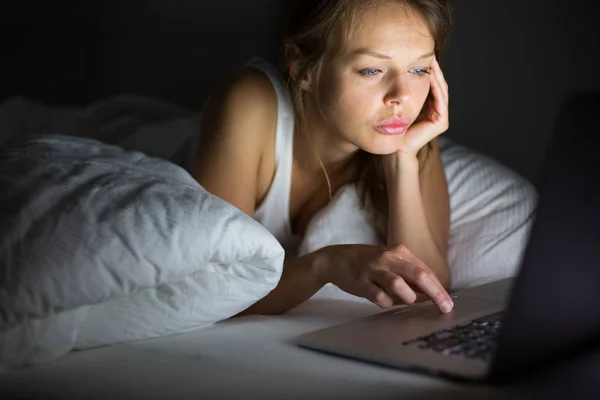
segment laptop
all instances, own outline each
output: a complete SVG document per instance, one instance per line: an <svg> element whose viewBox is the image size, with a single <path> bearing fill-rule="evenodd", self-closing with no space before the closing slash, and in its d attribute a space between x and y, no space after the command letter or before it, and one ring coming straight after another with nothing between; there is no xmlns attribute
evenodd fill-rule
<svg viewBox="0 0 600 400"><path fill-rule="evenodd" d="M450 314L442 314L431 301L394 309L368 317L308 333L297 338L297 344L306 348L373 363L460 380L497 382L510 381L516 377L598 345L600 336L600 180L597 176L600 172L600 121L596 117L600 109L600 93L583 93L572 96L561 106L545 161L536 216L517 276L453 293L454 309Z"/></svg>

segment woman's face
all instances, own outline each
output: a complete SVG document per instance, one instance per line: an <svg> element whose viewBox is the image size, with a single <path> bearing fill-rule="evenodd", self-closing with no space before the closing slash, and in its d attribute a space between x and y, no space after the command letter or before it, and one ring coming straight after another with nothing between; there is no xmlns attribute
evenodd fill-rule
<svg viewBox="0 0 600 400"><path fill-rule="evenodd" d="M326 129L334 135L369 153L378 154L389 154L396 151L401 144L407 127L416 120L424 104L430 89L430 77L429 72L434 56L434 41L425 22L414 14L407 15L405 8L393 3L386 3L379 8L367 10L362 14L360 23L342 54L324 62L317 80L312 83L312 96Z"/></svg>

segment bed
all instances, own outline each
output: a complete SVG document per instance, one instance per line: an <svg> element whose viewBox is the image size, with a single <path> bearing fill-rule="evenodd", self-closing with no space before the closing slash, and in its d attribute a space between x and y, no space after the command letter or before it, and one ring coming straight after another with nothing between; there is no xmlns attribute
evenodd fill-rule
<svg viewBox="0 0 600 400"><path fill-rule="evenodd" d="M0 373L0 394L2 398L111 398L115 399L216 398L415 398L504 398L513 394L502 388L467 385L322 354L297 347L293 338L303 333L382 311L375 306L328 284L310 300L283 315L229 318L269 292L280 275L283 253L265 232L215 199L207 198L204 216L211 229L219 231L219 241L208 246L200 263L212 266L211 272L194 281L208 284L181 286L182 275L169 275L175 268L165 265L172 248L168 243L155 245L163 264L144 254L148 269L126 277L118 265L105 277L106 258L84 278L72 279L74 269L65 268L62 283L49 288L40 277L38 286L29 287L33 279L19 281L31 292L46 293L41 302L31 301L31 296L18 297L3 285L3 313L15 318L3 320L1 356L17 361ZM46 156L67 177L72 171L59 168L65 155L71 167L77 158L122 166L126 160L128 174L133 173L131 165L153 171L161 170L188 186L200 114L154 98L121 94L82 106L54 106L23 97L13 97L0 104L0 124L3 144L34 134L44 134L24 147L6 147L15 151L4 157L0 176L3 187L24 187L23 178L29 178L35 168L15 169L24 156L24 148L37 169L48 165L39 160ZM538 201L532 184L497 162L449 140L444 140L441 147L451 195L451 231L450 260L455 291L515 275ZM365 242L376 236L366 228L366 215L346 212L358 201L354 189L342 190L325 212L310 225L302 248L307 252L328 244ZM61 304L39 305L55 302L55 292L65 284L90 288L75 299L69 291ZM23 203L3 194L3 202L18 211ZM48 267L38 258L29 259L39 273ZM91 293L109 282L118 284L106 293ZM328 222L343 217L344 225L334 230ZM255 244L237 242L241 229L245 239L256 238ZM3 269L8 264L6 243L2 244ZM37 242L26 242L36 251L48 250ZM9 332L10 323L21 323L20 331ZM207 280L216 270L225 278ZM118 179L123 169L111 169L114 179ZM122 232L125 242L138 233ZM74 215L84 219L93 207ZM162 190L159 194L173 193L172 185ZM181 265L194 264L180 255ZM6 226L3 237L15 236ZM184 240L178 249L194 246ZM28 198L40 194L27 188ZM52 253L59 260L65 253ZM64 315L68 323L57 320Z"/></svg>
<svg viewBox="0 0 600 400"><path fill-rule="evenodd" d="M232 399L236 398L257 399L305 399L316 398L339 399L360 399L376 397L382 399L427 399L440 398L451 399L510 398L505 390L487 387L469 386L325 355L296 347L292 342L295 336L304 332L378 312L376 307L364 303L332 299L328 300L312 300L284 316L248 316L219 323L207 328L184 334L150 340L138 341L72 353L54 363L12 373L0 377L0 393L4 399L20 398L39 399Z"/></svg>

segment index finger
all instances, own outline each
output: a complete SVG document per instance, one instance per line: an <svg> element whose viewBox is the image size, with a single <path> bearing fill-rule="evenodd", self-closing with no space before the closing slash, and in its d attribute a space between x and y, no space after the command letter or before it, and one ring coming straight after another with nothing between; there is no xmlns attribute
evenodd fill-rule
<svg viewBox="0 0 600 400"><path fill-rule="evenodd" d="M435 76L436 75L442 84L448 85L444 75L444 74L437 58L438 57L434 57L434 61L432 67Z"/></svg>
<svg viewBox="0 0 600 400"><path fill-rule="evenodd" d="M410 260L416 262L411 262L399 259L397 269L395 272L408 282L415 286L417 290L424 294L434 302L442 312L447 313L451 311L453 307L453 303L449 295L439 281L439 279L428 269L418 264L423 262L419 260Z"/></svg>

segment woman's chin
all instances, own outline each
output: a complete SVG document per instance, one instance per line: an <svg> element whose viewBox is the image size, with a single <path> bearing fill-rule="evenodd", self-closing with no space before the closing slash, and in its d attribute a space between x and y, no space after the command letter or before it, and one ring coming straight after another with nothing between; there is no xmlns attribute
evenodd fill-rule
<svg viewBox="0 0 600 400"><path fill-rule="evenodd" d="M401 142L401 138L399 134L395 136L389 136L370 141L369 143L365 143L365 146L361 146L362 149L367 152L373 154L382 155L386 155L394 153L399 150Z"/></svg>

